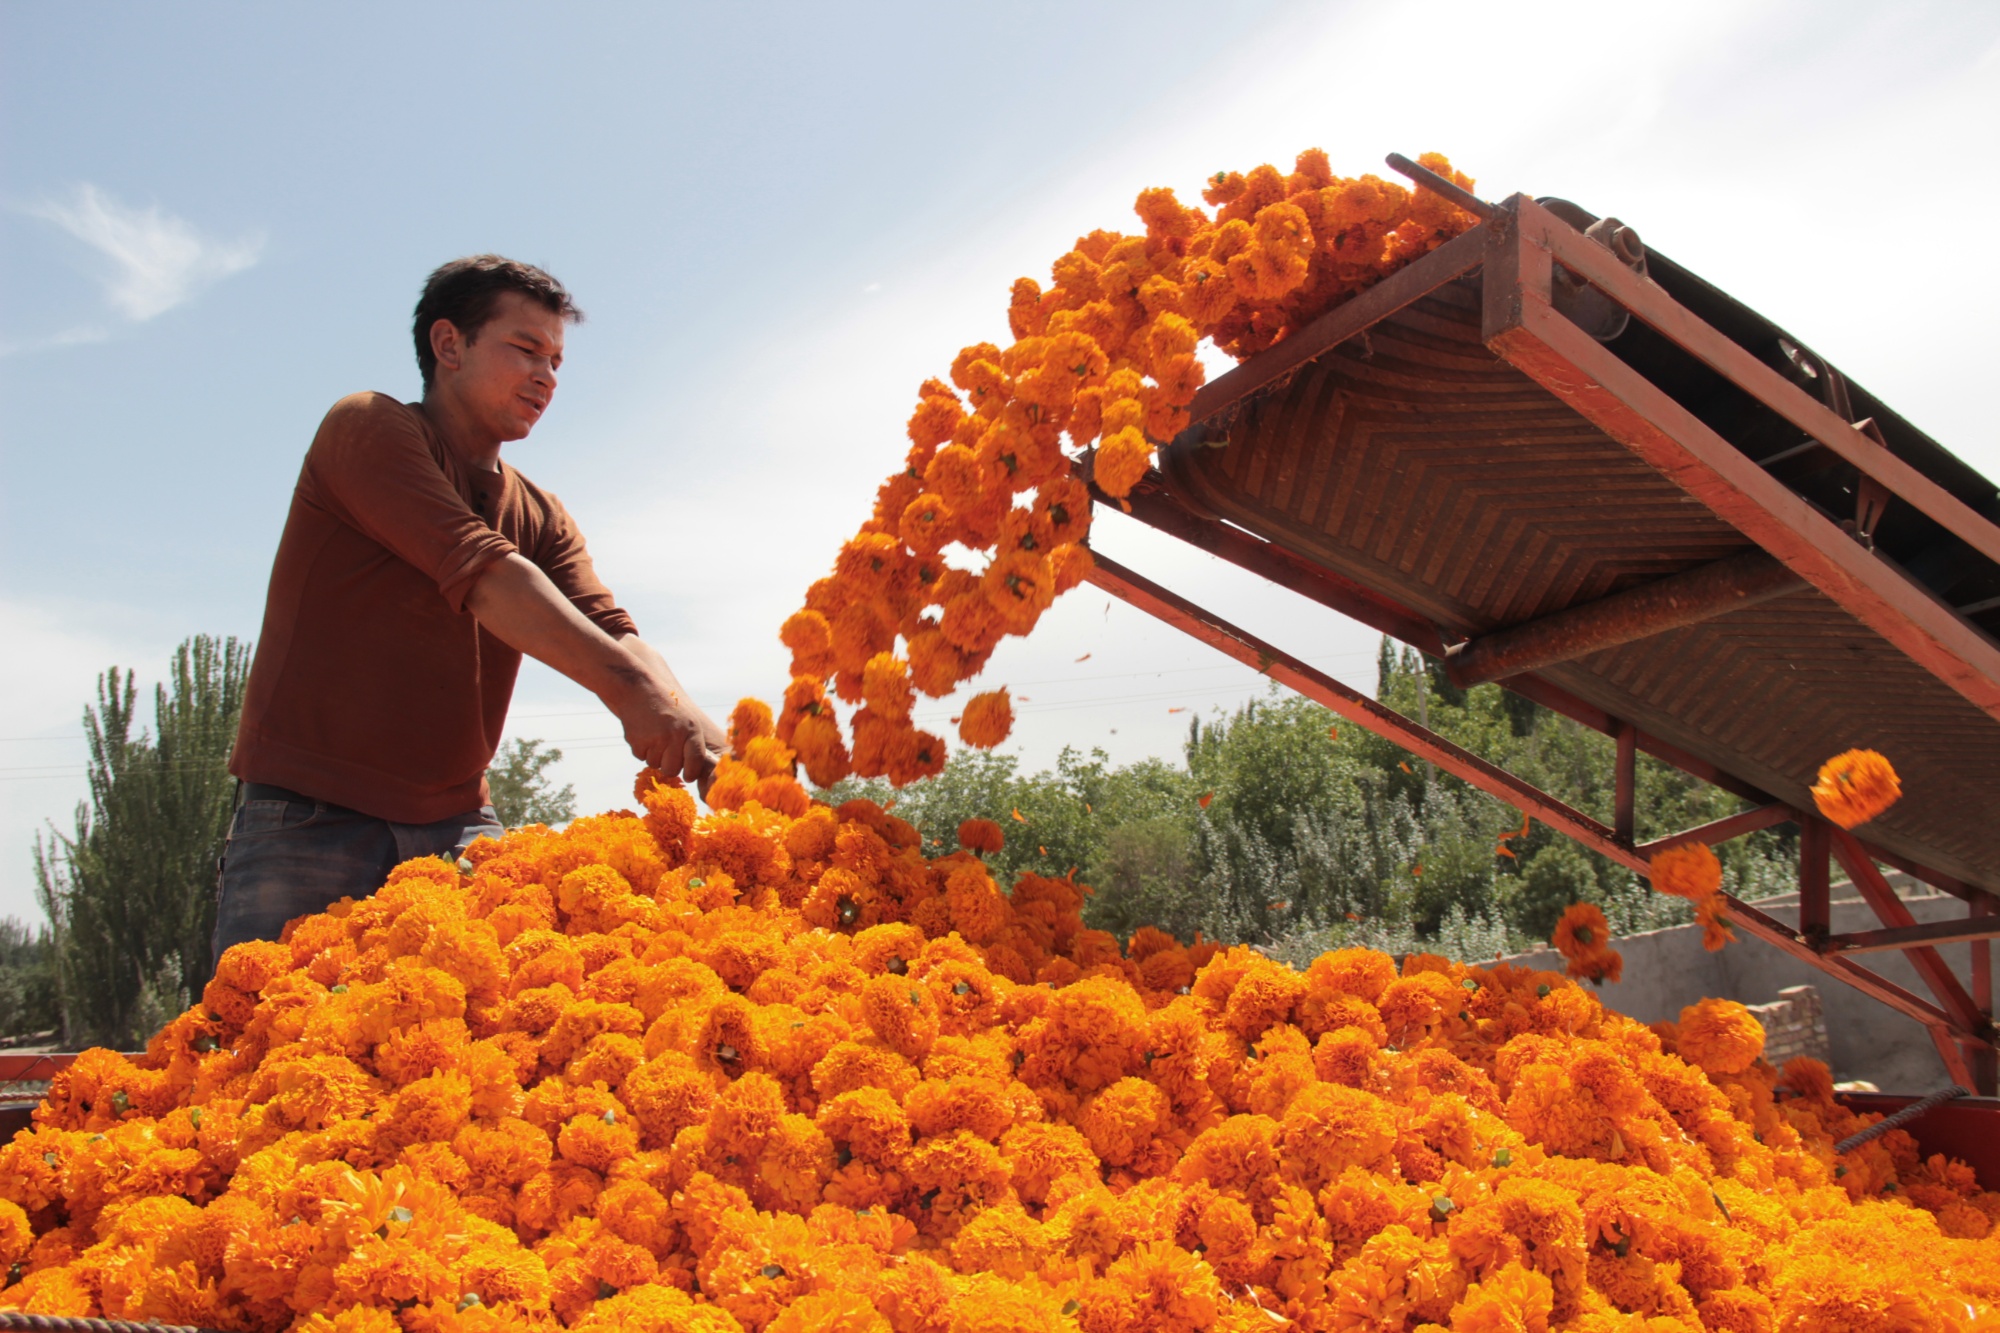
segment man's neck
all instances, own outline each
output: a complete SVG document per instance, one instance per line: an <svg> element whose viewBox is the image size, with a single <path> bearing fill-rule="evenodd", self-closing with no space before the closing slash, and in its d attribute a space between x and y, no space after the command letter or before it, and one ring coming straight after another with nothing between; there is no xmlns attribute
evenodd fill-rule
<svg viewBox="0 0 2000 1333"><path fill-rule="evenodd" d="M418 406L432 423L450 449L472 468L489 472L499 472L502 442L477 426L469 413L449 394L428 391Z"/></svg>

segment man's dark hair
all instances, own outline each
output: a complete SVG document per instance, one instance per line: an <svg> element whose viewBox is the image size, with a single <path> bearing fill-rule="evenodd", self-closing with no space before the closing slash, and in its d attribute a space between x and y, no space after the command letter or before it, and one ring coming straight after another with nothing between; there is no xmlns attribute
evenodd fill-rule
<svg viewBox="0 0 2000 1333"><path fill-rule="evenodd" d="M563 285L544 269L493 254L481 254L450 261L430 273L415 309L413 332L416 351L425 391L431 387L437 363L430 339L431 328L438 319L449 320L470 343L492 316L497 299L505 292L520 293L573 323L584 317Z"/></svg>

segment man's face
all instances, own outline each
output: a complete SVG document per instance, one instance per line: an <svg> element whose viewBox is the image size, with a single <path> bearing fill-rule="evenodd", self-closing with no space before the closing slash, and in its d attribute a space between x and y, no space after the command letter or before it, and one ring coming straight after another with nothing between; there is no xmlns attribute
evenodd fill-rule
<svg viewBox="0 0 2000 1333"><path fill-rule="evenodd" d="M450 321L439 321L432 327L432 345L438 356L437 387L449 393L486 436L497 442L525 438L547 408L555 390L563 353L565 322L560 314L515 291L499 296L492 315L469 343Z"/></svg>

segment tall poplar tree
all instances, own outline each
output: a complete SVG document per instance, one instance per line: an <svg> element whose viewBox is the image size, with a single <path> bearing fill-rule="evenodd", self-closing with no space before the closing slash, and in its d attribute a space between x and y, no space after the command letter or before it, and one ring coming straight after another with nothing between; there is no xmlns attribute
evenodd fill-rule
<svg viewBox="0 0 2000 1333"><path fill-rule="evenodd" d="M211 974L217 865L232 813L234 782L225 767L243 702L250 650L238 640L196 636L178 647L166 682L155 689L154 728L135 733L137 693L133 672L112 668L99 678L97 705L85 709L84 726L89 749L90 798L77 807L73 834L51 829L48 841L37 840L35 855L38 896L52 926L65 1041L134 1047L198 996Z"/></svg>

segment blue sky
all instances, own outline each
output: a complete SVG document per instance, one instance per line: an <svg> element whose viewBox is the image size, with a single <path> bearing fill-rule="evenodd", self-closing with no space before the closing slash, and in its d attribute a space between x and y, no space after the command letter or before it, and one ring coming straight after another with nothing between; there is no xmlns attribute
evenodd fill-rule
<svg viewBox="0 0 2000 1333"><path fill-rule="evenodd" d="M1549 3L1531 21L1493 4L1147 3L903 5L28 5L0 5L0 909L31 915L30 841L45 819L65 824L84 789L77 720L98 671L116 662L155 679L173 644L195 631L253 636L289 490L317 420L334 399L362 387L415 396L407 317L423 273L446 257L489 248L548 265L587 307L551 415L507 456L577 513L607 579L700 697L716 707L784 683L774 632L894 464L913 387L967 342L1004 335L1005 290L1094 226L1124 227L1138 189L1168 183L1192 199L1203 176L1324 146L1340 172L1374 170L1387 151L1447 151L1488 194L1557 193L1628 220L1655 246L1776 318L1990 476L2000 472L1989 401L1994 266L1968 259L1999 203L1991 135L2000 118L2000 10L1985 4ZM1026 701L1013 749L1038 766L1066 743L1106 746L1117 759L1176 752L1188 713L1234 704L1261 686L1251 674L1085 588L997 656L980 686L1008 681ZM1110 519L1100 543L1356 684L1372 685L1374 638ZM525 673L511 729L557 742L585 809L625 803L632 766L596 701L550 672Z"/></svg>

